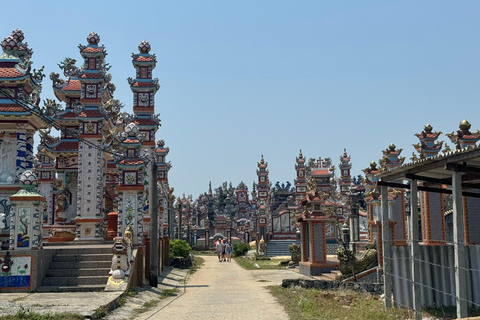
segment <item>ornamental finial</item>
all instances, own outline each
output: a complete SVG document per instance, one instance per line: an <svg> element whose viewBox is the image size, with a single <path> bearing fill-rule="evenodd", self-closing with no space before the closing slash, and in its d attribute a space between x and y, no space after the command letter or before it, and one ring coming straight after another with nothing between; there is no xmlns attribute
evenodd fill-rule
<svg viewBox="0 0 480 320"><path fill-rule="evenodd" d="M151 46L150 46L149 42L144 40L139 44L138 48L141 53L146 54L151 50Z"/></svg>
<svg viewBox="0 0 480 320"><path fill-rule="evenodd" d="M465 119L461 121L459 126L460 130L464 131L468 131L471 127L471 124Z"/></svg>
<svg viewBox="0 0 480 320"><path fill-rule="evenodd" d="M2 42L2 49L5 51L18 50L18 44L14 37L12 36L7 36Z"/></svg>
<svg viewBox="0 0 480 320"><path fill-rule="evenodd" d="M99 35L95 32L91 32L87 37L87 42L91 45L98 45L99 41L100 43L100 39Z"/></svg>
<svg viewBox="0 0 480 320"><path fill-rule="evenodd" d="M424 128L424 131L427 133L432 133L433 128L430 124L426 124Z"/></svg>
<svg viewBox="0 0 480 320"><path fill-rule="evenodd" d="M11 36L15 39L17 43L21 43L24 39L24 34L21 30L17 28L18 29L13 30L11 34Z"/></svg>

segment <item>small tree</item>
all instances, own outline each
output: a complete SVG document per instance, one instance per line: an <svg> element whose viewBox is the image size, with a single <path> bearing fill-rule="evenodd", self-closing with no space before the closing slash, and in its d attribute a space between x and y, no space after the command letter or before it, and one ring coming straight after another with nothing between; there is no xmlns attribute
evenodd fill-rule
<svg viewBox="0 0 480 320"><path fill-rule="evenodd" d="M181 257L185 258L189 256L190 251L192 250L191 246L184 240L179 239L175 239L170 241L170 256L171 258L176 257Z"/></svg>

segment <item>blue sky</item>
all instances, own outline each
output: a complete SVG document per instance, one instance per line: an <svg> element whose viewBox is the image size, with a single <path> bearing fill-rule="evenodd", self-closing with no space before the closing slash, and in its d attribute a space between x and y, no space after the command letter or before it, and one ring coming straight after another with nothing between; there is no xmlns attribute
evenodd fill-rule
<svg viewBox="0 0 480 320"><path fill-rule="evenodd" d="M419 140L413 134L421 131L426 123L445 133L455 131L462 119L467 118L475 131L480 128L479 100L480 74L480 1L280 1L87 1L71 3L63 1L23 1L0 19L0 37L5 37L15 28L22 29L30 46L34 49L34 67L45 65L46 74L60 71L56 64L68 56L80 60L77 44L85 44L89 32L96 30L107 50L116 89L115 97L125 104L125 111L132 112L132 96L126 78L135 75L130 56L141 40L148 40L159 61L153 75L160 79L161 88L156 97L156 108L163 121L156 138L164 138L171 151L169 157L172 163L170 181L177 195L183 193L196 195L208 189L208 180L216 187L225 180L237 185L242 179L249 187L256 178L256 165L262 153L269 164L271 182L293 180L295 160L300 148L306 157L332 157L336 166L345 147L352 158L354 174L358 174L392 142L404 149L403 155L409 158L414 150L411 145ZM50 79L45 78L42 99L53 98Z"/></svg>

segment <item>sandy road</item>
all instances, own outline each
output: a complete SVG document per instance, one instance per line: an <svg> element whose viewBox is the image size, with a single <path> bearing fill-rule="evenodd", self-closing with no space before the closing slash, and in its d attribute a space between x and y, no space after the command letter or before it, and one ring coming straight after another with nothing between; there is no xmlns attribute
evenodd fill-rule
<svg viewBox="0 0 480 320"><path fill-rule="evenodd" d="M159 307L144 317L140 316L141 319L235 319L259 319L287 320L288 316L281 305L276 302L265 286L274 283L263 282L269 278L266 273L264 278L260 272L245 270L233 261L230 263L218 261L217 257L204 255L205 265L190 277L186 286L186 292L181 286L179 296L167 305Z"/></svg>

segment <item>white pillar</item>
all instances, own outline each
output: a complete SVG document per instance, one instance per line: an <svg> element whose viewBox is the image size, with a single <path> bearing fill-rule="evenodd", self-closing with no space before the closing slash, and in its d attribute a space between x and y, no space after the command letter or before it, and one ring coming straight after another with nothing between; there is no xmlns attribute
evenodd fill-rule
<svg viewBox="0 0 480 320"><path fill-rule="evenodd" d="M392 275L391 250L392 240L391 231L389 226L388 207L388 186L381 186L381 197L382 219L382 236L383 242L382 246L383 252L383 268L384 282L385 304L386 307L392 307Z"/></svg>
<svg viewBox="0 0 480 320"><path fill-rule="evenodd" d="M421 301L420 274L420 251L419 242L418 215L418 201L417 180L411 180L410 183L411 188L410 191L410 231L409 229L410 237L410 259L412 274L412 280L413 284L412 291L412 296L413 308L416 320L422 320L421 307Z"/></svg>
<svg viewBox="0 0 480 320"><path fill-rule="evenodd" d="M454 172L452 176L453 215L453 232L454 250L455 272L455 283L457 318L466 318L468 315L467 294L466 279L466 268L464 236L463 204L461 180L461 172Z"/></svg>

